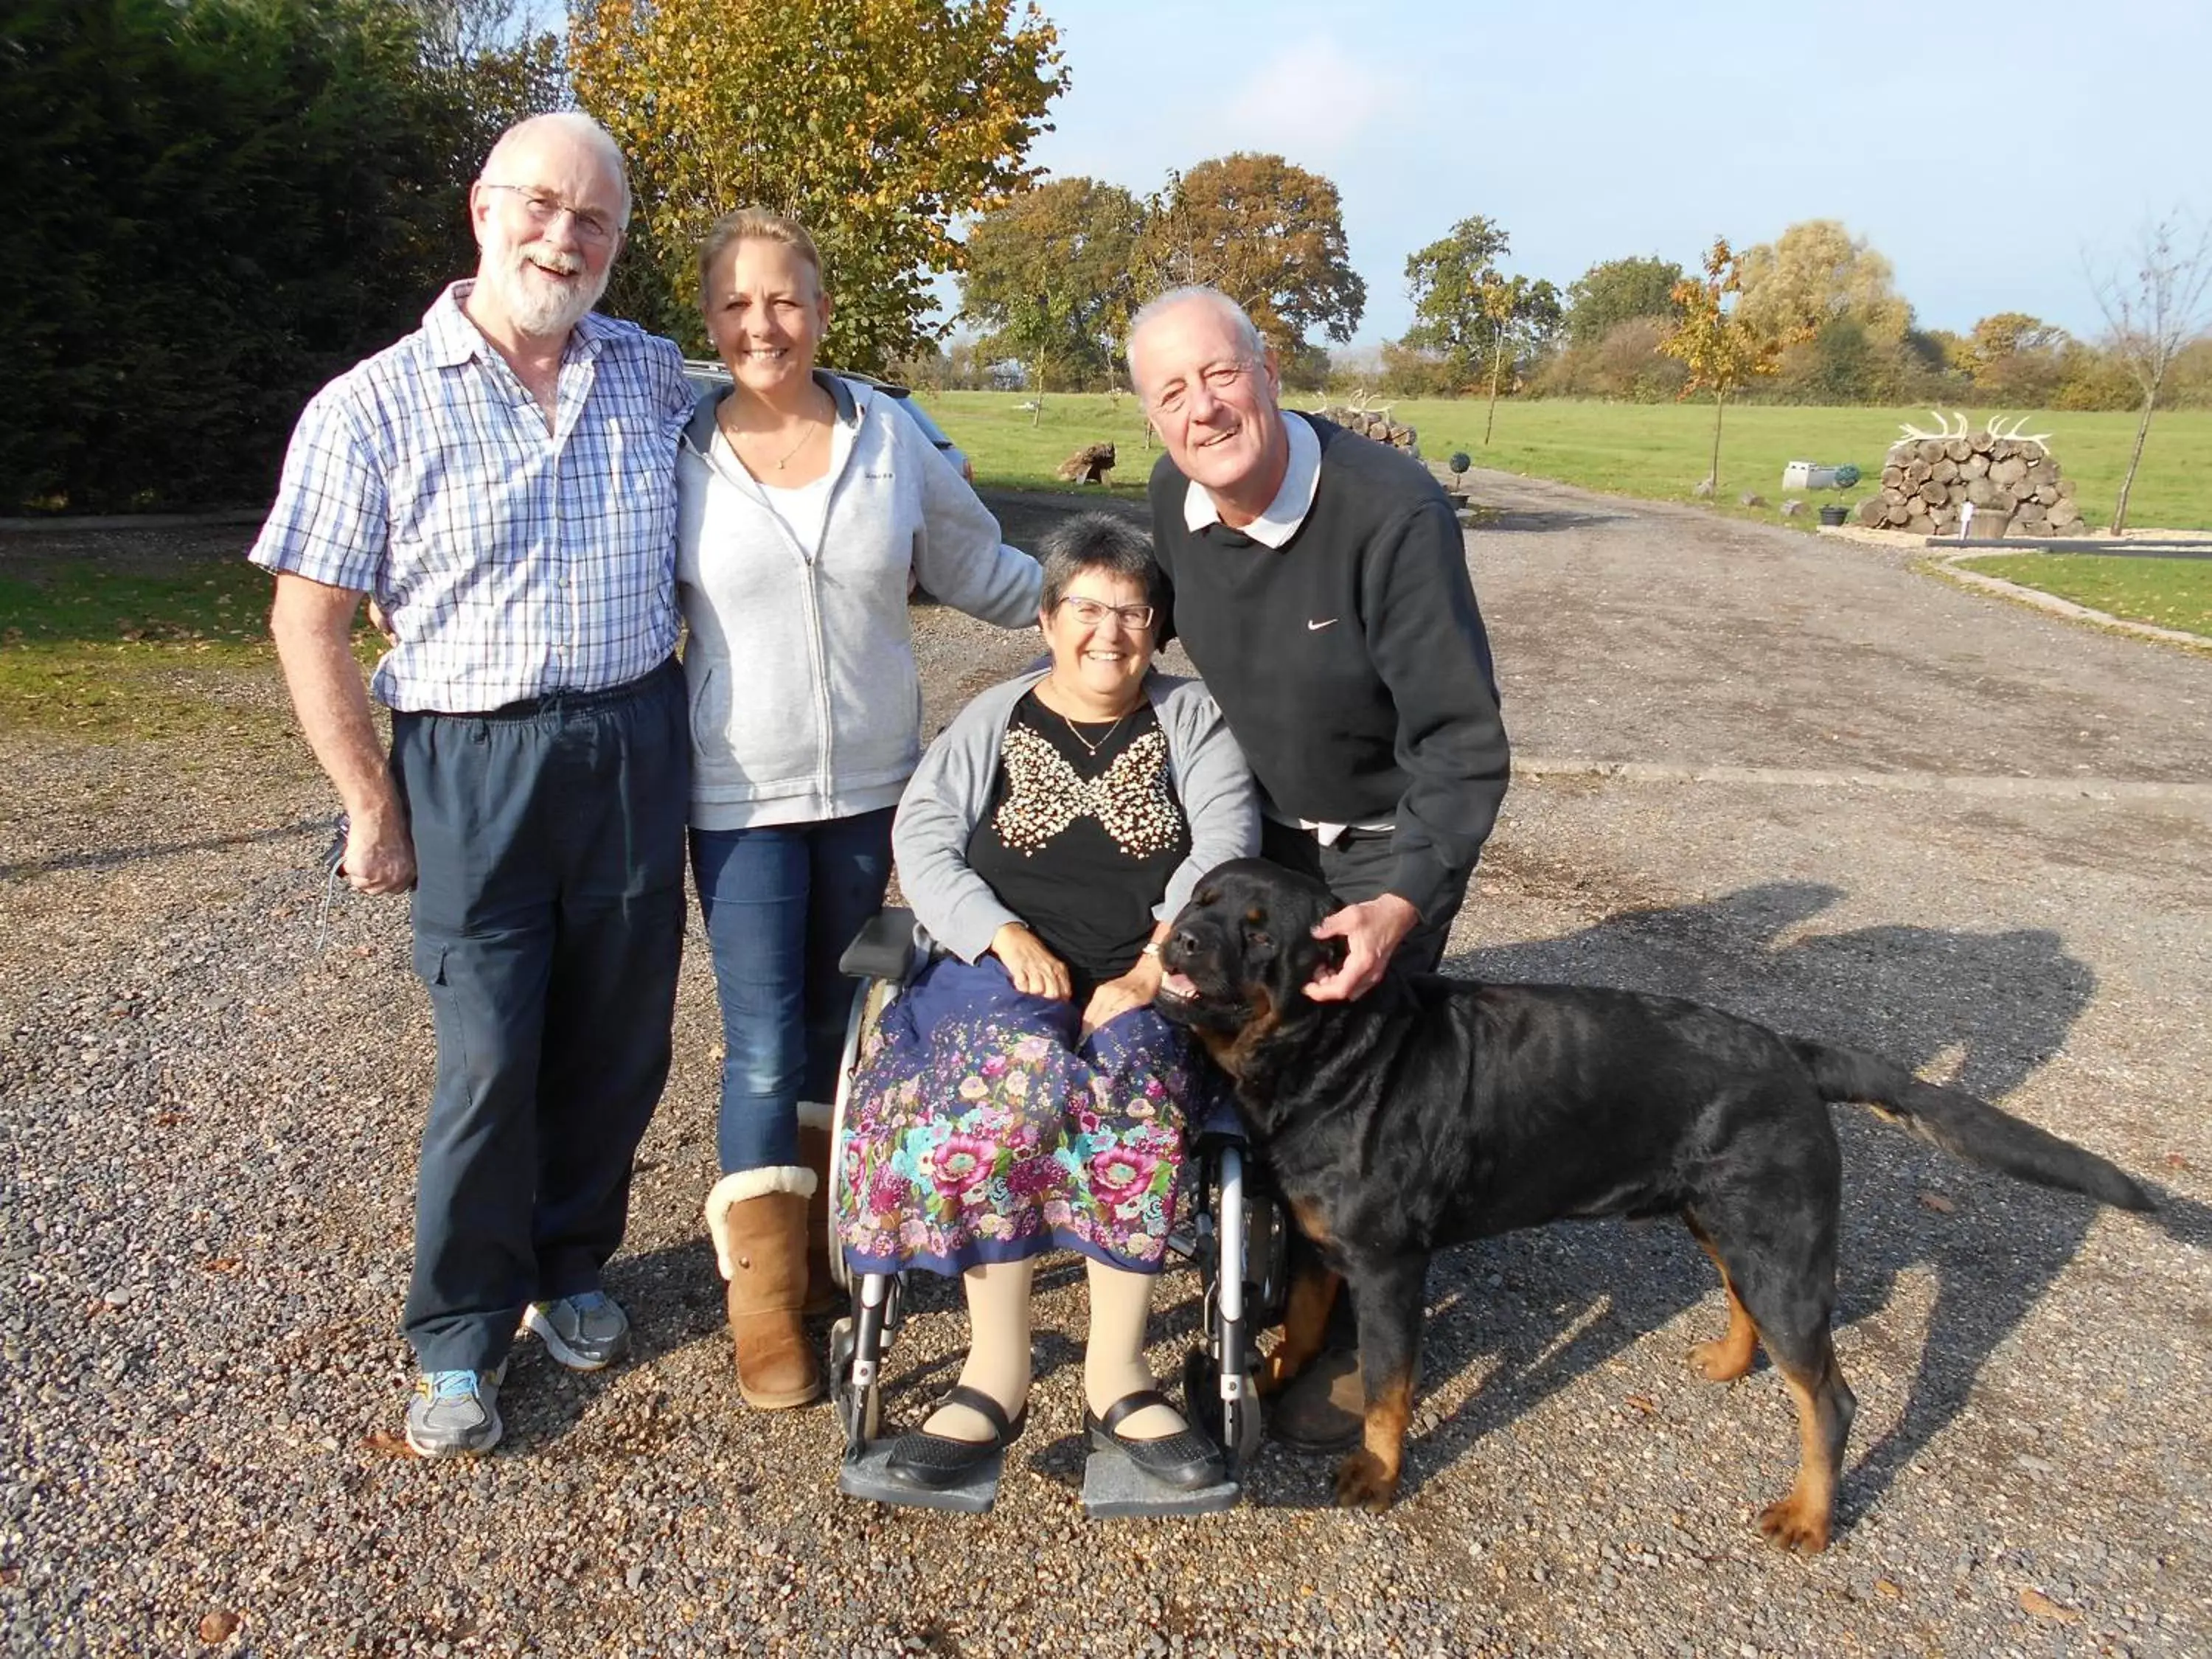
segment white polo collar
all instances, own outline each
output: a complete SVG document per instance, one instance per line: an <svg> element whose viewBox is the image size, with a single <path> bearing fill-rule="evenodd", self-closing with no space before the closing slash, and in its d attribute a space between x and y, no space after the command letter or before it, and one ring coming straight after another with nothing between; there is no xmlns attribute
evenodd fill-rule
<svg viewBox="0 0 2212 1659"><path fill-rule="evenodd" d="M1281 486L1266 510L1249 524L1240 527L1240 533L1273 549L1280 550L1293 538L1311 510L1317 489L1321 457L1320 439L1309 422L1289 410L1279 413L1285 431L1289 457ZM1212 495L1194 482L1188 486L1184 509L1187 529L1195 533L1221 520Z"/></svg>

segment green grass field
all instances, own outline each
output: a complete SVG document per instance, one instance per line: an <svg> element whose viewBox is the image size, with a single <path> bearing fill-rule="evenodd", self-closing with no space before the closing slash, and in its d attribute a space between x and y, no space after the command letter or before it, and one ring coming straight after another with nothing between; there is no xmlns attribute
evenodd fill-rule
<svg viewBox="0 0 2212 1659"><path fill-rule="evenodd" d="M267 669L275 660L267 624L271 579L239 559L193 559L164 570L139 556L124 562L98 559L24 559L0 583L0 729L29 727L103 742L131 738L179 738L228 729L237 714L221 699L205 695L209 676L246 668ZM356 653L366 666L374 663L382 642L362 624L356 635Z"/></svg>
<svg viewBox="0 0 2212 1659"><path fill-rule="evenodd" d="M1707 471L1712 422L1710 404L1633 405L1558 400L1501 401L1491 446L1480 445L1486 405L1480 400L1407 399L1395 404L1394 417L1417 428L1423 455L1435 460L1464 449L1478 465L1650 499L1686 501ZM1153 455L1143 449L1143 426L1134 398L1048 393L1041 424L1033 428L1018 393L949 392L927 396L927 404L975 461L979 483L1000 487L1059 488L1052 470L1083 443L1111 439L1121 451L1114 494L1139 494ZM1782 467L1791 459L1856 464L1872 482L1901 421L1931 425L1928 410L1744 405L1728 409L1723 426L1719 496L1727 511L1745 515L1735 497L1749 489L1779 507ZM2212 411L2177 411L2156 416L2130 502L2130 525L2165 528L2212 529ZM2033 415L2026 430L2047 434L2064 473L2076 481L2086 521L2099 527L2108 521L2134 431L2131 413ZM1823 492L1805 496L1809 505L1839 498ZM1292 397L1295 406L1315 407L1319 398ZM1781 521L1773 507L1747 515Z"/></svg>
<svg viewBox="0 0 2212 1659"><path fill-rule="evenodd" d="M1961 568L2018 583L2119 617L2212 637L2212 560L2103 557L2093 556L2024 554L1973 559L1961 563Z"/></svg>

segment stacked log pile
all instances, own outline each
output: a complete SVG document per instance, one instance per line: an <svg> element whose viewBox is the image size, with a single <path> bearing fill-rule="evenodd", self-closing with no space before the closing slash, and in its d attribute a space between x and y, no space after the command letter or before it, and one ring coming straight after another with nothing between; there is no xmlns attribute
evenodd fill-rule
<svg viewBox="0 0 2212 1659"><path fill-rule="evenodd" d="M1387 412L1351 408L1325 408L1312 411L1321 418L1354 432L1418 456L1416 428L1393 422Z"/></svg>
<svg viewBox="0 0 2212 1659"><path fill-rule="evenodd" d="M1956 534L1966 504L1975 507L1969 533L1976 538L2080 533L2081 520L2074 482L2062 477L2057 462L2039 440L1987 429L1938 436L1912 434L1891 447L1882 471L1881 490L1861 503L1857 517L1863 525L1925 535Z"/></svg>

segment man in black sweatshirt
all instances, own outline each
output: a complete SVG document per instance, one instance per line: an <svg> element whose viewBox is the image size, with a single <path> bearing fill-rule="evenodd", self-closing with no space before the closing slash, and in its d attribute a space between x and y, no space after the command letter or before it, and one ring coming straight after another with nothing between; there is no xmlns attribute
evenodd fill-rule
<svg viewBox="0 0 2212 1659"><path fill-rule="evenodd" d="M1279 409L1278 360L1240 307L1214 289L1170 290L1139 312L1128 339L1132 379L1165 448L1149 483L1156 551L1167 582L1169 617L1245 753L1262 793L1265 854L1321 878L1346 903L1316 932L1348 940L1343 969L1308 988L1316 1000L1353 999L1372 988L1389 962L1433 971L1507 787L1510 759L1490 650L1455 514L1435 478L1411 458L1319 419ZM1343 1444L1358 1433L1361 1400L1353 1356L1338 1343L1285 1394L1273 1419L1279 1437L1315 1448Z"/></svg>

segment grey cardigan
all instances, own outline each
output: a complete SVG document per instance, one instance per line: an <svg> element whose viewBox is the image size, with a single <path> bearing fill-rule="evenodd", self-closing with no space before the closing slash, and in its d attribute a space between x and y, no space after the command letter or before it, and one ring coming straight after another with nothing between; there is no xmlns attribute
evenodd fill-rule
<svg viewBox="0 0 2212 1659"><path fill-rule="evenodd" d="M923 757L901 800L894 825L894 848L901 887L921 926L936 943L972 963L985 954L1000 927L1019 920L965 861L968 838L987 809L999 769L1001 745L1017 702L1050 671L1038 668L980 694L955 717ZM1164 921L1177 913L1205 873L1222 861L1257 853L1261 823L1253 783L1241 751L1202 682L1152 672L1144 684L1167 741L1171 778L1190 829L1192 852L1172 875L1154 916Z"/></svg>

